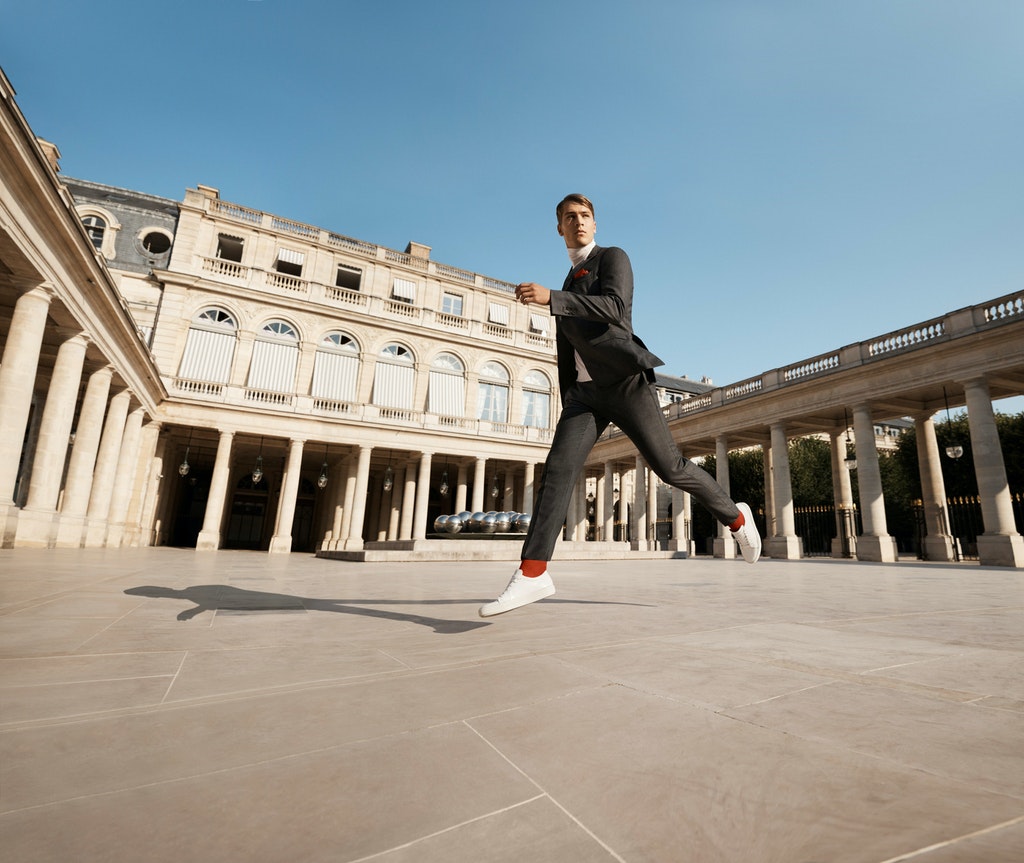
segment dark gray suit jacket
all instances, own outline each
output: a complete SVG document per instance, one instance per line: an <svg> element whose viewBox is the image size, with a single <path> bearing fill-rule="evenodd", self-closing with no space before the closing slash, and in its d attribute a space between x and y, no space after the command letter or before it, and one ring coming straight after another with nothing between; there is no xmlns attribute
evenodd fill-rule
<svg viewBox="0 0 1024 863"><path fill-rule="evenodd" d="M577 378L574 351L578 352L593 380L600 385L609 385L642 372L653 383L653 368L664 364L633 332L631 318L633 290L633 275L628 255L620 248L595 246L589 257L581 264L571 269L560 291L551 291L550 312L556 318L556 341L560 391L563 399Z"/></svg>

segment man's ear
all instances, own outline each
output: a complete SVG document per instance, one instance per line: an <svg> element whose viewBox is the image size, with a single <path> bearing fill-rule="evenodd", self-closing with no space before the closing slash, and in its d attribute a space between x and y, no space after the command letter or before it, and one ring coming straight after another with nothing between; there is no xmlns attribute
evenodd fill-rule
<svg viewBox="0 0 1024 863"><path fill-rule="evenodd" d="M556 230L559 236L564 236L563 231L561 227L560 221L556 222Z"/></svg>

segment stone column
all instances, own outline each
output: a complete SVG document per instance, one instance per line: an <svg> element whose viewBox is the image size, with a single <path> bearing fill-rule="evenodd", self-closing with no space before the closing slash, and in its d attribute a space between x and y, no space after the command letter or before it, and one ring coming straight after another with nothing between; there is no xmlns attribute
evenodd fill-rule
<svg viewBox="0 0 1024 863"><path fill-rule="evenodd" d="M394 485L389 495L388 520L386 539L390 541L398 540L401 514L401 503L398 495L404 494L406 469L403 465L395 472Z"/></svg>
<svg viewBox="0 0 1024 863"><path fill-rule="evenodd" d="M111 366L105 366L92 373L89 378L78 419L61 505L61 523L58 528L57 547L80 547L85 516L87 509L112 376Z"/></svg>
<svg viewBox="0 0 1024 863"><path fill-rule="evenodd" d="M397 470L393 476L393 482L391 490L385 490L381 487L377 492L376 499L376 510L374 524L371 535L375 538L375 542L385 542L387 538L387 532L390 519L392 494L398 494L401 487Z"/></svg>
<svg viewBox="0 0 1024 863"><path fill-rule="evenodd" d="M131 392L123 390L111 399L99 447L87 512L87 519L85 543L86 547L101 547L105 541L107 524L117 467L127 416L131 401Z"/></svg>
<svg viewBox="0 0 1024 863"><path fill-rule="evenodd" d="M47 286L39 285L20 295L16 301L0 365L0 515L7 506L14 506L22 445L30 411L44 332L53 291Z"/></svg>
<svg viewBox="0 0 1024 863"><path fill-rule="evenodd" d="M352 519L358 475L358 454L348 456L346 463L346 474L343 501L341 509L340 528L334 535L334 549L344 549L350 536Z"/></svg>
<svg viewBox="0 0 1024 863"><path fill-rule="evenodd" d="M633 517L631 521L631 535L632 539L631 548L635 550L646 550L647 546L646 542L648 534L647 525L648 518L647 509L646 478L646 464L642 457L638 455L635 459L633 498Z"/></svg>
<svg viewBox="0 0 1024 863"><path fill-rule="evenodd" d="M799 559L802 555L801 539L796 535L794 505L788 451L788 442L785 424L781 422L771 424L772 480L777 531L775 535L768 538L766 544L771 558L786 559Z"/></svg>
<svg viewBox="0 0 1024 863"><path fill-rule="evenodd" d="M345 542L345 549L360 550L364 547L363 532L370 466L372 447L360 446L358 452L358 460L356 468L356 478L352 506L352 516L348 533Z"/></svg>
<svg viewBox="0 0 1024 863"><path fill-rule="evenodd" d="M404 471L404 484L399 534L399 539L403 541L411 541L413 537L413 526L415 511L416 489L416 476L413 466L413 461L406 464Z"/></svg>
<svg viewBox="0 0 1024 863"><path fill-rule="evenodd" d="M831 557L836 558L851 558L856 556L857 539L856 532L856 515L853 501L850 471L846 464L846 443L845 430L830 433L831 453L831 468L837 533L831 544Z"/></svg>
<svg viewBox="0 0 1024 863"><path fill-rule="evenodd" d="M511 469L504 471L503 480L502 511L511 511L515 509L515 475Z"/></svg>
<svg viewBox="0 0 1024 863"><path fill-rule="evenodd" d="M897 558L895 539L888 534L878 456L875 441L874 427L869 405L861 404L853 408L860 504L863 531L857 542L857 559L893 563Z"/></svg>
<svg viewBox="0 0 1024 863"><path fill-rule="evenodd" d="M127 418L118 457L111 497L105 546L117 548L121 546L137 469L142 425L146 411L140 406L131 411Z"/></svg>
<svg viewBox="0 0 1024 863"><path fill-rule="evenodd" d="M478 457L475 461L475 465L472 495L472 505L471 510L474 512L484 511L484 498L486 482L486 460Z"/></svg>
<svg viewBox="0 0 1024 863"><path fill-rule="evenodd" d="M1024 567L1024 538L1016 531L1010 492L987 381L979 378L965 382L965 392L973 460L978 486L985 532L977 537L979 561L982 565L1000 565Z"/></svg>
<svg viewBox="0 0 1024 863"><path fill-rule="evenodd" d="M765 492L765 513L766 537L770 538L778 534L778 521L775 508L774 463L770 437L762 446L763 460L763 469Z"/></svg>
<svg viewBox="0 0 1024 863"><path fill-rule="evenodd" d="M221 530L230 481L230 469L234 432L221 430L219 436L217 451L204 516L203 526L197 538L196 551L214 551L220 548Z"/></svg>
<svg viewBox="0 0 1024 863"><path fill-rule="evenodd" d="M324 539L321 545L321 550L331 550L336 547L341 534L346 487L348 483L348 458L337 459L332 466L332 474L339 479L332 483L328 507L328 515L325 521L326 525Z"/></svg>
<svg viewBox="0 0 1024 863"><path fill-rule="evenodd" d="M648 499L647 507L648 515L648 527L650 547L653 550L658 548L658 494L660 481L655 472L651 469L648 473L648 489L647 487Z"/></svg>
<svg viewBox="0 0 1024 863"><path fill-rule="evenodd" d="M432 460L432 452L423 452L420 458L417 483L413 529L413 540L420 540L425 539L428 506L430 490L429 483Z"/></svg>
<svg viewBox="0 0 1024 863"><path fill-rule="evenodd" d="M537 465L531 462L526 462L523 469L522 486L522 512L531 515L534 510L534 496L537 492Z"/></svg>
<svg viewBox="0 0 1024 863"><path fill-rule="evenodd" d="M594 514L595 536L596 541L607 541L606 524L606 500L611 497L610 488L607 477L607 462L602 467L602 472L597 476L595 486Z"/></svg>
<svg viewBox="0 0 1024 863"><path fill-rule="evenodd" d="M291 551L292 541L291 534L301 473L302 457L305 441L301 439L291 439L285 475L278 504L275 534L270 540L269 553L287 553Z"/></svg>
<svg viewBox="0 0 1024 863"><path fill-rule="evenodd" d="M455 500L454 513L457 514L466 511L467 501L468 471L465 464L461 463L457 467L456 495Z"/></svg>
<svg viewBox="0 0 1024 863"><path fill-rule="evenodd" d="M716 480L726 493L730 494L729 450L727 437L719 434L716 438ZM734 559L737 555L738 547L733 537L729 535L727 527L716 521L716 533L713 543L713 554L715 558Z"/></svg>
<svg viewBox="0 0 1024 863"><path fill-rule="evenodd" d="M603 526L602 537L604 541L614 541L615 514L614 510L615 498L614 492L615 488L615 480L614 463L605 461L603 473L605 492L603 503L599 510Z"/></svg>
<svg viewBox="0 0 1024 863"><path fill-rule="evenodd" d="M154 544L153 527L154 516L162 491L160 480L162 476L164 454L160 433L163 425L159 422L153 421L143 426L140 448L139 467L138 473L142 480L136 482L129 511L129 535L126 540L133 547L148 547Z"/></svg>
<svg viewBox="0 0 1024 863"><path fill-rule="evenodd" d="M578 543L587 543L587 528L591 525L587 518L587 470L583 469L577 479L577 488L572 496L575 500L575 507L573 527L573 536Z"/></svg>
<svg viewBox="0 0 1024 863"><path fill-rule="evenodd" d="M45 402L33 464L26 508L53 513L56 509L63 470L67 456L70 436L88 341L84 334L78 333L65 340L59 348Z"/></svg>
<svg viewBox="0 0 1024 863"><path fill-rule="evenodd" d="M925 560L954 561L953 540L949 530L949 522L944 481L941 468L941 461L933 418L931 414L920 414L914 417L917 454L922 487L922 502L926 536L922 539Z"/></svg>

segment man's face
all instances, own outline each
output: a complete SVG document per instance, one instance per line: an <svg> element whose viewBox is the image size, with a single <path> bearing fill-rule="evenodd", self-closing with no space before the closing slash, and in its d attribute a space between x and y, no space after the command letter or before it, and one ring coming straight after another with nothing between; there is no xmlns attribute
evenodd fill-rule
<svg viewBox="0 0 1024 863"><path fill-rule="evenodd" d="M593 213L584 204L569 202L563 208L561 216L557 226L558 234L564 238L567 248L574 249L582 248L588 245L593 241L596 228Z"/></svg>

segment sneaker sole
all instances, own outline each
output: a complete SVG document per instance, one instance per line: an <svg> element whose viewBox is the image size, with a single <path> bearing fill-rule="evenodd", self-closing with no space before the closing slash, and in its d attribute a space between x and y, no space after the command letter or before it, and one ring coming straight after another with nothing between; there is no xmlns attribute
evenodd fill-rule
<svg viewBox="0 0 1024 863"><path fill-rule="evenodd" d="M554 594L556 589L553 587L546 587L532 592L523 596L513 604L506 604L490 611L491 607L497 605L496 603L490 603L483 606L479 609L479 616L484 618L499 615L538 601Z"/></svg>

